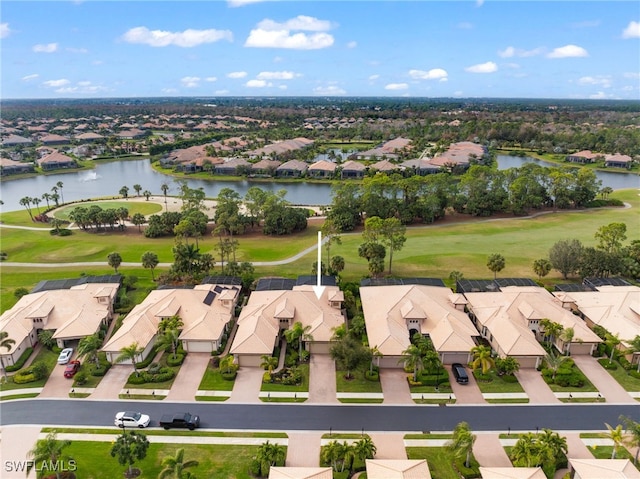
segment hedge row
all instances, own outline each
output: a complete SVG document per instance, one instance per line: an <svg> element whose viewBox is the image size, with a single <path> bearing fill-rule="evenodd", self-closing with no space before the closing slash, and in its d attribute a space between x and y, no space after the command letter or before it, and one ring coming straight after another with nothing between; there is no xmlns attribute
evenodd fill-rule
<svg viewBox="0 0 640 479"><path fill-rule="evenodd" d="M157 373L150 373L147 371L140 371L136 373L135 372L130 375L128 381L131 384L135 384L158 383L168 381L175 377L175 373L172 369L167 367L168 368L160 368Z"/></svg>
<svg viewBox="0 0 640 479"><path fill-rule="evenodd" d="M5 369L6 372L12 372L20 370L33 352L33 347L28 347L21 355L17 362L15 364L6 366Z"/></svg>

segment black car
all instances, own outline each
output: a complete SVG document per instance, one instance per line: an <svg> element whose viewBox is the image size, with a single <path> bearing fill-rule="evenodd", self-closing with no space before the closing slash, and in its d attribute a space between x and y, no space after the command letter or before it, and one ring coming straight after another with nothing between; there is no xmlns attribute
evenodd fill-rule
<svg viewBox="0 0 640 479"><path fill-rule="evenodd" d="M186 428L190 430L194 430L196 428L200 426L200 420L199 416L195 415L185 412L186 413L167 414L163 415L159 422L159 426L165 429L176 428Z"/></svg>
<svg viewBox="0 0 640 479"><path fill-rule="evenodd" d="M468 384L469 378L466 371L464 366L459 363L452 363L452 372L455 378L457 383L462 384Z"/></svg>

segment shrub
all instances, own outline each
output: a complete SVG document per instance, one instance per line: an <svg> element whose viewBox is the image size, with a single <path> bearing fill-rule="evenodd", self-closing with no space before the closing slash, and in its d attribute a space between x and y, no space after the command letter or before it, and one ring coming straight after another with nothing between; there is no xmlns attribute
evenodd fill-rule
<svg viewBox="0 0 640 479"><path fill-rule="evenodd" d="M28 347L21 355L17 362L15 364L6 366L5 368L6 372L12 372L20 370L24 365L32 353L34 348Z"/></svg>
<svg viewBox="0 0 640 479"><path fill-rule="evenodd" d="M18 371L13 377L13 379L14 383L19 384L24 384L36 381L37 380L35 376L29 369L27 369L22 371Z"/></svg>
<svg viewBox="0 0 640 479"><path fill-rule="evenodd" d="M271 374L267 371L265 371L265 372L263 375L262 382L266 384L271 383L272 379L272 378Z"/></svg>
<svg viewBox="0 0 640 479"><path fill-rule="evenodd" d="M379 381L379 372L375 370L371 371L367 370L365 373L365 379L367 380L376 382Z"/></svg>
<svg viewBox="0 0 640 479"><path fill-rule="evenodd" d="M154 356L153 354L149 354L149 356L144 360L140 362L136 363L136 368L140 369L144 369L146 368L153 362Z"/></svg>
<svg viewBox="0 0 640 479"><path fill-rule="evenodd" d="M237 371L236 370L232 370L229 372L225 372L227 371L221 372L221 374L222 378L226 380L231 381L235 380L235 379L237 375Z"/></svg>
<svg viewBox="0 0 640 479"><path fill-rule="evenodd" d="M147 370L150 374L155 374L159 372L161 368L161 364L157 363L154 362L150 364Z"/></svg>
<svg viewBox="0 0 640 479"><path fill-rule="evenodd" d="M87 382L87 376L85 372L83 371L79 371L75 376L74 381L74 385L82 386L83 385Z"/></svg>
<svg viewBox="0 0 640 479"><path fill-rule="evenodd" d="M219 368L220 362L220 358L218 355L214 355L214 352L212 352L211 365L211 367L215 368Z"/></svg>
<svg viewBox="0 0 640 479"><path fill-rule="evenodd" d="M170 380L175 376L175 372L169 368L165 367L160 369L157 373L151 373L147 371L140 371L139 374L133 373L129 376L128 382L132 384L159 383L164 382Z"/></svg>
<svg viewBox="0 0 640 479"><path fill-rule="evenodd" d="M96 377L100 377L104 376L109 369L110 369L111 365L105 358L100 358L99 362L101 366L97 367L93 362L89 367L89 375Z"/></svg>
<svg viewBox="0 0 640 479"><path fill-rule="evenodd" d="M43 379L47 377L49 373L48 369L46 365L43 361L38 361L34 363L33 363L29 369L31 370L36 377L37 380Z"/></svg>
<svg viewBox="0 0 640 479"><path fill-rule="evenodd" d="M623 369L627 370L627 371L632 369L633 367L629 361L623 356L621 356L618 358L618 362Z"/></svg>
<svg viewBox="0 0 640 479"><path fill-rule="evenodd" d="M178 353L174 358L173 354L169 354L166 359L167 365L170 366L178 366L182 364L185 358L186 354L182 354Z"/></svg>
<svg viewBox="0 0 640 479"><path fill-rule="evenodd" d="M517 377L514 375L508 375L504 374L506 375L501 376L502 381L506 383L517 383L518 381Z"/></svg>
<svg viewBox="0 0 640 479"><path fill-rule="evenodd" d="M631 376L637 379L640 379L640 372L639 372L635 369L631 370L629 370L628 373Z"/></svg>
<svg viewBox="0 0 640 479"><path fill-rule="evenodd" d="M608 358L602 358L598 360L599 364L604 368L608 370L613 370L611 371L617 370L618 366L617 366L616 362L610 362Z"/></svg>

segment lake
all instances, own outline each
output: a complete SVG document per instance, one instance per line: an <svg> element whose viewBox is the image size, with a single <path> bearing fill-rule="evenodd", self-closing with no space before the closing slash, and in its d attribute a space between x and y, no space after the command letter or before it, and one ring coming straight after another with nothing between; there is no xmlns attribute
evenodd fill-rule
<svg viewBox="0 0 640 479"><path fill-rule="evenodd" d="M142 185L142 191L149 190L155 195L162 195L160 187L165 182L170 185L169 195L178 194L178 185L173 177L157 172L152 168L148 159L115 162L99 163L94 170L56 174L1 182L1 198L4 203L1 207L0 211L12 211L24 208L18 202L25 196L40 197L59 182L63 182L62 194L66 202L95 197L119 196L119 190L125 185L129 187L129 195L134 196L133 184ZM246 180L238 181L221 181L194 179L187 179L190 188L203 188L207 197L211 198L216 197L222 188L232 188L243 196L251 186L257 186L272 193L284 188L287 192L286 199L294 204L305 205L326 205L331 203L331 185L299 182L283 183L272 181L259 182ZM640 188L640 177L636 174L596 171L597 176L603 181L603 186L609 186L614 189ZM548 163L531 158L497 155L499 170L518 166L531 161L547 166L555 166ZM39 207L47 207L44 199Z"/></svg>

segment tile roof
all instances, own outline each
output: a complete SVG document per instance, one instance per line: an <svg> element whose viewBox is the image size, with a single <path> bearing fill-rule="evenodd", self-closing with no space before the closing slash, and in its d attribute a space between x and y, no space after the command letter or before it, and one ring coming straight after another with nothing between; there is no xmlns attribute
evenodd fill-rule
<svg viewBox="0 0 640 479"><path fill-rule="evenodd" d="M574 459L570 458L569 460L571 467L575 472L575 479L640 479L640 473L628 459Z"/></svg>
<svg viewBox="0 0 640 479"><path fill-rule="evenodd" d="M333 476L331 467L280 467L272 466L269 471L268 479L332 479Z"/></svg>
<svg viewBox="0 0 640 479"><path fill-rule="evenodd" d="M392 459L366 459L366 469L368 479L423 479L432 477L426 460Z"/></svg>
<svg viewBox="0 0 640 479"><path fill-rule="evenodd" d="M479 467L482 479L546 479L546 476L540 467Z"/></svg>

